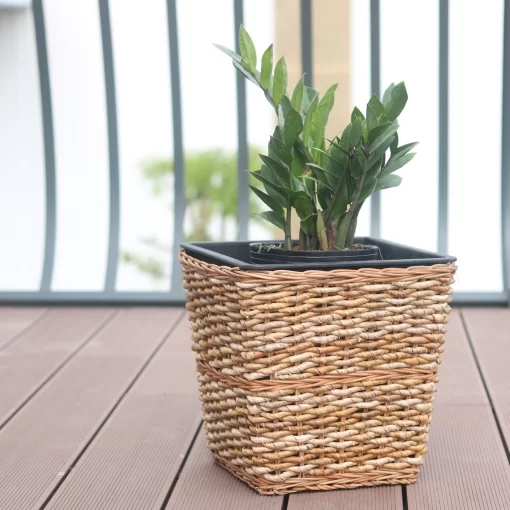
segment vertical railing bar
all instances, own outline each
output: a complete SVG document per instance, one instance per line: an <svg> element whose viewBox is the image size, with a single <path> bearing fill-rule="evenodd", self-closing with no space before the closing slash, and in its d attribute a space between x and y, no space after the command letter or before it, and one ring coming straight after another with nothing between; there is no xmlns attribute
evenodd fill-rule
<svg viewBox="0 0 510 510"><path fill-rule="evenodd" d="M448 226L449 170L448 166L449 162L448 153L449 119L449 0L440 0L439 5L439 85L438 144L438 233L437 248L440 253L446 254L448 251Z"/></svg>
<svg viewBox="0 0 510 510"><path fill-rule="evenodd" d="M311 0L301 0L300 10L301 30L301 53L302 73L305 73L305 77L304 81L306 86L313 87L313 62L312 29L312 17Z"/></svg>
<svg viewBox="0 0 510 510"><path fill-rule="evenodd" d="M40 291L50 291L53 274L55 254L56 238L56 175L54 134L52 104L51 94L45 24L42 0L33 0L33 12L37 50L40 86L43 136L44 140L45 168L46 217L44 259L40 287Z"/></svg>
<svg viewBox="0 0 510 510"><path fill-rule="evenodd" d="M239 241L248 240L248 229L250 213L249 204L249 160L247 134L247 113L246 90L246 82L243 76L236 72L237 106L237 134L238 140L237 163L237 210L238 230L237 237ZM234 0L234 35L236 43L236 51L240 53L238 33L240 25L244 22L243 0Z"/></svg>
<svg viewBox="0 0 510 510"><path fill-rule="evenodd" d="M104 289L107 293L115 290L119 256L120 228L120 184L118 138L116 96L111 26L109 4L108 0L98 0L102 43L106 104L108 139L109 165L109 233L107 263Z"/></svg>
<svg viewBox="0 0 510 510"><path fill-rule="evenodd" d="M370 21L371 75L371 87L372 93L380 96L380 0L370 0ZM381 200L380 193L378 192L371 195L371 207L370 216L371 220L370 227L371 236L376 237L380 237L381 233L381 224L380 220L381 210Z"/></svg>
<svg viewBox="0 0 510 510"><path fill-rule="evenodd" d="M186 204L185 197L185 168L183 144L181 90L180 75L178 29L176 0L167 0L167 14L169 45L171 92L172 104L173 142L174 176L174 216L173 249L171 286L169 291L180 294L182 287L182 278L180 265L177 255L180 245L184 240L184 221Z"/></svg>
<svg viewBox="0 0 510 510"><path fill-rule="evenodd" d="M510 306L510 0L505 0L504 8L503 47L503 79L502 102L502 148L501 171L501 212L502 216L501 220L502 244L502 260L504 288L507 299L507 305Z"/></svg>

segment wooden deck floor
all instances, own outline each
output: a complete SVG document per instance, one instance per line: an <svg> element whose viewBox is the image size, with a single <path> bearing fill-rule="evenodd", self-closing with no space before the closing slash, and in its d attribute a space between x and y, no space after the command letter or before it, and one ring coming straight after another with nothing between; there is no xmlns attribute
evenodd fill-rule
<svg viewBox="0 0 510 510"><path fill-rule="evenodd" d="M0 308L0 510L49 509L69 510L92 509L141 510L145 509L276 510L284 509L401 510L411 509L510 510L510 309L458 309L451 319L432 425L429 450L418 484L406 487L390 487L292 495L288 497L261 497L211 462L201 426L199 401L187 321L183 309L171 308Z"/></svg>

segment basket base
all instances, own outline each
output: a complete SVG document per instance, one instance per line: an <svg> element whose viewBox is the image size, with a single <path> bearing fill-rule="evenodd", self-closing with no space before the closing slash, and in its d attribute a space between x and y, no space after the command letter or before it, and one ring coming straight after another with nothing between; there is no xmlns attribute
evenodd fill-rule
<svg viewBox="0 0 510 510"><path fill-rule="evenodd" d="M264 477L248 475L240 468L212 454L215 462L237 478L243 481L261 495L282 495L305 491L323 491L341 489L349 489L387 485L408 485L417 482L419 470L415 469L402 470L397 473L389 470L379 470L370 473L346 474L339 476L309 477L298 477L277 483L268 481Z"/></svg>

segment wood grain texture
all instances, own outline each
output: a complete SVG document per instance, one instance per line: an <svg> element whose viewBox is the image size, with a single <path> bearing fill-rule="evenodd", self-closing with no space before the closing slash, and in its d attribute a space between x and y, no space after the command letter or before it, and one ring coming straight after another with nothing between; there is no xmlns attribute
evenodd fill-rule
<svg viewBox="0 0 510 510"><path fill-rule="evenodd" d="M481 381L457 312L452 318L449 327L445 347L444 363L439 372L440 379L437 397L434 407L429 445L429 451L417 483L407 487L409 510L502 510L510 508L510 470L486 394Z"/></svg>
<svg viewBox="0 0 510 510"><path fill-rule="evenodd" d="M278 510L282 509L283 496L261 496L242 482L214 463L206 444L205 431L201 430L185 466L181 474L166 508L168 510L195 510L199 509L216 510Z"/></svg>
<svg viewBox="0 0 510 510"><path fill-rule="evenodd" d="M109 420L52 499L47 508L53 510L83 510L95 508L113 508L125 510L137 510L160 509L200 422L201 417L197 387L194 356L192 352L188 322L185 317L168 338L163 346Z"/></svg>
<svg viewBox="0 0 510 510"><path fill-rule="evenodd" d="M493 405L501 426L507 445L510 445L510 369L509 365L510 357L510 309L500 308L502 309L464 309L462 312L480 368L492 400Z"/></svg>
<svg viewBox="0 0 510 510"><path fill-rule="evenodd" d="M400 486L389 486L385 487L365 488L347 490L340 490L328 492L318 492L289 495L288 510L308 510L312 508L317 508L323 510L403 510L402 490Z"/></svg>
<svg viewBox="0 0 510 510"><path fill-rule="evenodd" d="M85 309L69 308L65 309L55 309L41 320L36 326L26 331L17 339L0 352L0 428L10 416L34 394L40 387L46 381L82 347L105 322L113 314L113 310L104 308L95 309L91 308Z"/></svg>
<svg viewBox="0 0 510 510"><path fill-rule="evenodd" d="M130 309L120 313L72 359L44 389L21 410L0 432L0 506L1 510L20 510L38 508L42 506L71 468L145 364L182 312L166 309ZM74 335L73 319L64 330L68 336ZM66 344L66 336L62 336L60 342Z"/></svg>
<svg viewBox="0 0 510 510"><path fill-rule="evenodd" d="M47 312L47 308L35 307L0 307L0 349L20 336L23 332L29 328Z"/></svg>

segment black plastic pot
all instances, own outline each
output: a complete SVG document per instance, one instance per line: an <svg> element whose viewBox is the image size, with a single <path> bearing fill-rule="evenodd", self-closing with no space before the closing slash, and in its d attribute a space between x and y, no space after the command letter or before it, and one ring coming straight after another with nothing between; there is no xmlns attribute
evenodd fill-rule
<svg viewBox="0 0 510 510"><path fill-rule="evenodd" d="M351 262L374 261L380 259L380 251L377 246L369 245L359 245L359 249L351 250L315 251L285 250L277 245L261 242L250 243L250 259L252 263L261 264L278 264L313 263Z"/></svg>
<svg viewBox="0 0 510 510"><path fill-rule="evenodd" d="M210 242L182 243L182 248L190 255L198 259L212 264L235 267L245 270L272 270L281 269L302 271L312 269L318 269L323 270L341 268L351 269L366 268L381 268L404 267L452 263L456 261L456 258L387 241L368 237L355 238L355 244L376 246L381 254L377 259L365 260L321 261L310 259L288 263L280 261L268 262L263 263L252 261L250 255L250 248L251 242ZM264 244L280 244L280 241L264 241ZM323 258L323 252L319 255Z"/></svg>

